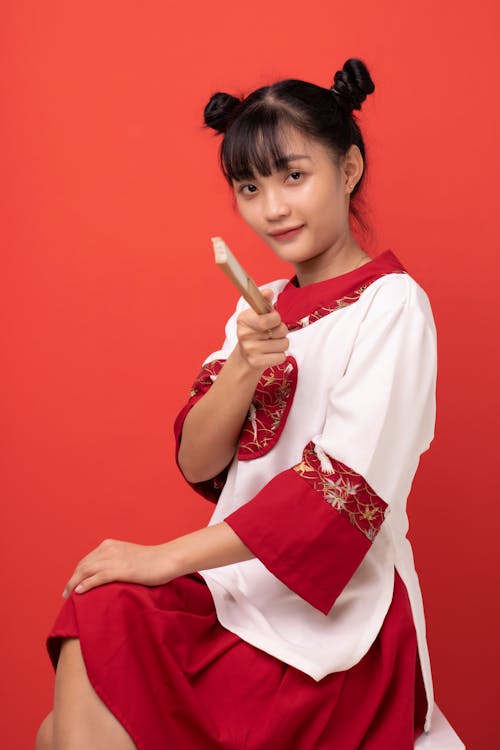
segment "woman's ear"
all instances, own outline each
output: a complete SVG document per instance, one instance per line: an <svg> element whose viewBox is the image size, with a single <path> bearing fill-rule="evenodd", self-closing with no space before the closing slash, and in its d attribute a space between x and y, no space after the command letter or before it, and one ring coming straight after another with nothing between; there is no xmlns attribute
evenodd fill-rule
<svg viewBox="0 0 500 750"><path fill-rule="evenodd" d="M364 166L364 162L359 148L357 145L353 144L344 155L342 167L346 194L350 194L363 174Z"/></svg>

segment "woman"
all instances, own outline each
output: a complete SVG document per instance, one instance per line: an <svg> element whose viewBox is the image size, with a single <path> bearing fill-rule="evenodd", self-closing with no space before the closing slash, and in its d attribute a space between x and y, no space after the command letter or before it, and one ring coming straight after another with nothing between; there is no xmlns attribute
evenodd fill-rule
<svg viewBox="0 0 500 750"><path fill-rule="evenodd" d="M54 712L45 721L38 735L38 748L95 748L271 750L383 750L411 750L416 736L430 725L433 698L422 602L407 533L406 501L420 456L432 442L435 421L436 333L428 297L389 249L372 259L355 241L348 221L365 172L365 148L353 113L375 88L364 62L351 58L335 76L332 90L290 79L258 90L242 100L219 92L205 108L205 123L222 134L221 163L242 217L277 255L294 266L293 279L272 281L264 290L274 309L259 316L241 299L228 322L223 346L207 358L175 425L180 470L197 491L217 504L208 527L153 548L108 539L80 562L65 589L67 600L48 638L49 653L57 668Z"/></svg>

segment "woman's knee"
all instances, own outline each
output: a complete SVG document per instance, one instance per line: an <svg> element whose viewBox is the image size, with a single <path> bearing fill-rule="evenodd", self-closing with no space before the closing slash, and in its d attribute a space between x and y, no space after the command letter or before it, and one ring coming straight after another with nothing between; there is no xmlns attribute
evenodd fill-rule
<svg viewBox="0 0 500 750"><path fill-rule="evenodd" d="M38 731L36 738L36 750L52 750L53 744L53 713L51 712L43 721Z"/></svg>

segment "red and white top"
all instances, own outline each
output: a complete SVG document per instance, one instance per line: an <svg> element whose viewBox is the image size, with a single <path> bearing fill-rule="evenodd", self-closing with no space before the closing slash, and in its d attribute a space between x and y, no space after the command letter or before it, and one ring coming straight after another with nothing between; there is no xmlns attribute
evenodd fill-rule
<svg viewBox="0 0 500 750"><path fill-rule="evenodd" d="M216 504L210 525L225 520L255 555L254 559L200 572L211 591L220 624L248 642L319 680L329 673L349 669L365 655L378 634L392 599L395 567L407 587L416 628L421 666L428 699L427 730L434 701L422 599L407 532L406 502L421 454L428 448L435 434L436 328L427 295L389 249L360 268L337 277L301 288L293 281L278 280L264 286L274 290L274 304L290 331L286 362L263 372L241 434L238 450L230 465L215 478L192 486ZM241 298L227 325L223 347L206 358L187 403L175 421L178 443L186 413L210 387L236 343L236 317L248 304Z"/></svg>

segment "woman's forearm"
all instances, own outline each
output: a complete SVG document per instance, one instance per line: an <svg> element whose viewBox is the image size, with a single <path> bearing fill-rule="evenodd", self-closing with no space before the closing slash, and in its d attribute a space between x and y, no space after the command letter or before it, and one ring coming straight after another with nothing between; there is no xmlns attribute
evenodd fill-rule
<svg viewBox="0 0 500 750"><path fill-rule="evenodd" d="M120 581L152 586L161 585L177 577L197 571L244 561L255 557L228 524L223 521L158 545L143 545L111 539L105 540L79 562L64 589L63 596L68 597L74 590L76 594L82 594L97 586L116 581Z"/></svg>
<svg viewBox="0 0 500 750"><path fill-rule="evenodd" d="M251 559L255 556L232 529L228 524L223 521L177 538L162 545L163 552L167 555L175 577L188 574L196 571L218 567Z"/></svg>
<svg viewBox="0 0 500 750"><path fill-rule="evenodd" d="M181 443L178 456L179 464L186 478L193 483L212 478L225 468L234 455L241 430L246 417L260 376L260 372L248 366L236 348L228 358L210 389L193 407L187 415L183 425Z"/></svg>

